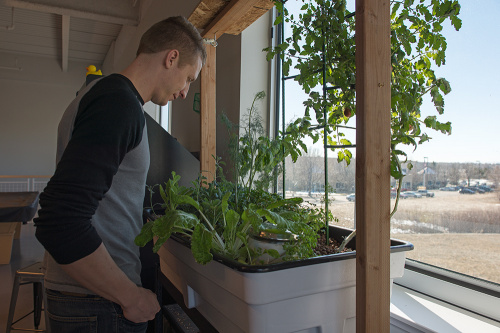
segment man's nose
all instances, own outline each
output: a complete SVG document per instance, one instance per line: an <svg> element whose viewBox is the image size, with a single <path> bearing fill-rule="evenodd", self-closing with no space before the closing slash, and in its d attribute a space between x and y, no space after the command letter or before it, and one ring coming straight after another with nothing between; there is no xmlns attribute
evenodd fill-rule
<svg viewBox="0 0 500 333"><path fill-rule="evenodd" d="M185 88L181 90L179 96L183 99L185 99L187 96L189 90L190 84L188 84L184 87Z"/></svg>

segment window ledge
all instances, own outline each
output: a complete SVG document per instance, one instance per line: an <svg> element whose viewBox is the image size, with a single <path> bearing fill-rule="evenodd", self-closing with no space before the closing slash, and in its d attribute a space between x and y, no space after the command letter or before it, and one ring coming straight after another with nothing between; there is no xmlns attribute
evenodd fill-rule
<svg viewBox="0 0 500 333"><path fill-rule="evenodd" d="M444 333L451 332L455 333L462 332L500 332L500 323L463 309L425 295L399 285L394 284L392 289L391 306L391 332L435 332Z"/></svg>

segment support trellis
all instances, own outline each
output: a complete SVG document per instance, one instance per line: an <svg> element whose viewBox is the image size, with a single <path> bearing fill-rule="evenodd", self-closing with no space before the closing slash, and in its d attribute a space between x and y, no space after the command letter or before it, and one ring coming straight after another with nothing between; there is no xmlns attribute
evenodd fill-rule
<svg viewBox="0 0 500 333"><path fill-rule="evenodd" d="M355 148L356 144L346 145L328 145L328 130L329 124L327 124L327 110L326 106L323 106L323 112L324 124L315 125L308 128L311 130L318 130L322 128L324 132L323 138L324 160L324 173L325 217L326 239L329 239L329 220L328 216L329 208L329 194L328 190L329 186L328 175L328 150L338 148ZM322 51L322 57L323 65L321 70L323 79L322 82L322 90L323 98L326 98L328 91L341 88L338 86L327 86L326 79L326 60L325 56L326 50L325 42L323 42ZM285 116L285 83L286 81L300 76L300 74L285 77L283 71L278 71L277 74L281 74L282 100L282 133L286 133ZM284 25L282 21L278 28L278 45L284 40ZM285 161L283 161L283 177L282 181L283 197L285 197L285 187L286 183L285 178L286 171L285 166ZM336 127L355 129L354 127L338 125ZM356 13L352 13L344 17L346 19L353 17ZM284 56L281 59L281 69L284 65ZM351 85L351 89L355 89L355 85ZM278 131L276 127L276 135L278 135ZM284 16L283 11L280 15Z"/></svg>

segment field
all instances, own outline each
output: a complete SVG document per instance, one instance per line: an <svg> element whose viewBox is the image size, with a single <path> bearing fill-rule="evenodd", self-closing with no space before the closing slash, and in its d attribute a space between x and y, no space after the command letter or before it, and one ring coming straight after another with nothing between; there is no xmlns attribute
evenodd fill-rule
<svg viewBox="0 0 500 333"><path fill-rule="evenodd" d="M415 249L406 255L410 258L494 282L500 283L500 201L497 193L475 194L471 195L461 194L454 192L434 191L435 198L411 198L400 200L397 211L391 220L391 237L407 241L414 244ZM354 227L354 202L347 201L345 195L335 194L330 198L334 199L330 206L330 210L338 220L335 224L348 227ZM320 204L320 196L314 197L303 195L304 199L312 203ZM392 207L396 200L391 200Z"/></svg>

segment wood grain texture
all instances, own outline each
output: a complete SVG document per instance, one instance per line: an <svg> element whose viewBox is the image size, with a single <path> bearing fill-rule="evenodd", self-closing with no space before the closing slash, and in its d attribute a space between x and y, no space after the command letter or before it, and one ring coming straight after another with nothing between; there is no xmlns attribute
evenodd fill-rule
<svg viewBox="0 0 500 333"><path fill-rule="evenodd" d="M225 33L229 34L238 35L275 5L272 0L204 0L199 3L188 19L196 27L203 30L202 35L205 38L213 38L215 35L220 36Z"/></svg>
<svg viewBox="0 0 500 333"><path fill-rule="evenodd" d="M390 106L391 95L390 87L390 0L356 0L356 104L356 120L357 124L356 139L356 225L357 231L356 242L357 254L356 273L357 277L356 292L356 332L390 332L390 326L390 189Z"/></svg>
<svg viewBox="0 0 500 333"><path fill-rule="evenodd" d="M195 27L202 30L206 28L210 23L220 12L229 2L229 0L202 0L191 14L188 19Z"/></svg>
<svg viewBox="0 0 500 333"><path fill-rule="evenodd" d="M214 156L216 156L216 48L210 45L206 45L207 57L206 62L200 73L201 85L200 93L201 97L200 103L201 131L200 139L201 137L200 166L202 171L209 181L213 180L215 173L215 163Z"/></svg>

